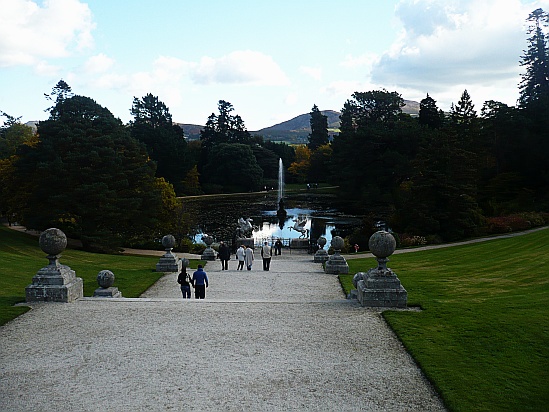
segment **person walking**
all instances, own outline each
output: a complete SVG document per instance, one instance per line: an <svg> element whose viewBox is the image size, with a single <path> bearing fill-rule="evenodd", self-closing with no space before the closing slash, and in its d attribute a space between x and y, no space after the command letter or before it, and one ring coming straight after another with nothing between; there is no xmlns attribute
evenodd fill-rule
<svg viewBox="0 0 549 412"><path fill-rule="evenodd" d="M271 246L269 246L267 241L265 241L264 244L261 249L261 254L263 261L263 270L265 271L269 271L272 254L272 251Z"/></svg>
<svg viewBox="0 0 549 412"><path fill-rule="evenodd" d="M228 270L228 262L230 258L230 250L227 244L226 244L222 241L221 240L219 247L219 258L221 262L222 270Z"/></svg>
<svg viewBox="0 0 549 412"><path fill-rule="evenodd" d="M282 242L279 237L276 241L274 246L275 250L275 256L277 255L281 255L282 246Z"/></svg>
<svg viewBox="0 0 549 412"><path fill-rule="evenodd" d="M179 273L177 281L180 285L183 296L183 299L190 299L191 297L191 289L192 281L189 275L186 271L186 267Z"/></svg>
<svg viewBox="0 0 549 412"><path fill-rule="evenodd" d="M242 270L244 265L245 259L245 247L246 246L242 245L237 249L236 254L236 256L238 260L238 265L237 270Z"/></svg>
<svg viewBox="0 0 549 412"><path fill-rule="evenodd" d="M193 273L192 283L195 289L195 299L205 299L205 290L208 286L208 278L206 273L203 269L202 265L198 265L197 271Z"/></svg>
<svg viewBox="0 0 549 412"><path fill-rule="evenodd" d="M254 256L253 247L248 246L245 250L245 263L248 271L252 269L252 265L254 260Z"/></svg>

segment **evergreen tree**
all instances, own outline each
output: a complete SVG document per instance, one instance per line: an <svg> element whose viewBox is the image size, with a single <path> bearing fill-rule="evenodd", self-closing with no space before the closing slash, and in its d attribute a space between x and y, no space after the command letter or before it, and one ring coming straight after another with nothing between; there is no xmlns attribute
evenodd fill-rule
<svg viewBox="0 0 549 412"><path fill-rule="evenodd" d="M353 99L346 102L342 111L340 133L332 142L331 171L329 178L331 182L340 186L342 197L358 206L363 210L387 213L394 209L396 190L404 179L408 178L410 171L409 161L416 155L418 141L417 123L408 116L401 116L401 109L405 103L397 92L389 92L384 90L361 93L357 92L352 95Z"/></svg>
<svg viewBox="0 0 549 412"><path fill-rule="evenodd" d="M310 116L310 122L311 132L308 136L308 146L311 151L315 150L319 147L328 143L329 142L328 127L328 123L327 116L323 115L315 104L312 109Z"/></svg>
<svg viewBox="0 0 549 412"><path fill-rule="evenodd" d="M231 113L234 109L231 103L221 100L218 103L219 115L212 113L209 117L204 129L200 133L200 138L202 142L202 147L208 151L217 144L226 143L249 143L251 139L250 133L248 132L242 119L239 115L232 115Z"/></svg>
<svg viewBox="0 0 549 412"><path fill-rule="evenodd" d="M44 94L46 99L53 102L53 106L50 107L45 110L47 113L57 106L57 104L75 95L74 94L70 86L62 78L52 90L51 94Z"/></svg>
<svg viewBox="0 0 549 412"><path fill-rule="evenodd" d="M141 99L134 98L131 113L135 119L129 124L132 137L144 143L150 156L157 164L157 177L163 177L174 186L177 192L181 192L186 175L193 165L189 158L187 147L182 128L172 123L172 117L166 105L155 96L149 93Z"/></svg>
<svg viewBox="0 0 549 412"><path fill-rule="evenodd" d="M418 120L420 124L433 128L437 129L443 126L444 118L444 113L438 108L434 99L427 94L426 98L421 100Z"/></svg>
<svg viewBox="0 0 549 412"><path fill-rule="evenodd" d="M521 59L521 65L526 68L519 86L520 92L519 103L521 107L526 107L536 103L549 104L549 51L546 36L542 30L542 26L547 26L549 21L549 15L540 8L533 11L529 16L527 20L529 23L528 34L532 35L528 39L528 47Z"/></svg>
<svg viewBox="0 0 549 412"><path fill-rule="evenodd" d="M213 147L209 155L209 162L203 166L203 172L201 176L205 192L245 192L258 190L261 186L263 174L262 170L257 163L251 147L249 145L237 143L222 143Z"/></svg>
<svg viewBox="0 0 549 412"><path fill-rule="evenodd" d="M315 151L311 153L310 160L310 165L308 173L308 181L317 183L320 182L326 182L328 177L329 171L330 160L332 155L332 147L328 143L317 148Z"/></svg>
<svg viewBox="0 0 549 412"><path fill-rule="evenodd" d="M532 191L533 202L538 208L548 207L549 203L549 152L549 50L547 36L544 32L543 27L547 27L549 22L549 15L541 9L536 9L528 16L529 28L528 48L522 58L521 63L526 69L520 85L520 91L519 106L526 120L523 137L521 142L523 158L528 160L523 162L521 169L526 186Z"/></svg>

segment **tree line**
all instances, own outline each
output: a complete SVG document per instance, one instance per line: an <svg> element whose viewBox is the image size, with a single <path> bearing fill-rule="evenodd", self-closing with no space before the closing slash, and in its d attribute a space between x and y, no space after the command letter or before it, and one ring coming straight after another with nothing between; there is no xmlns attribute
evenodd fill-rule
<svg viewBox="0 0 549 412"><path fill-rule="evenodd" d="M81 239L86 249L112 250L122 245L148 238L156 238L168 232L184 237L188 228L184 204L177 196L258 190L276 185L279 157L286 166L289 179L296 182L328 182L340 187L339 194L347 208L376 219L385 219L397 231L452 240L478 234L486 227L486 218L524 211L547 211L549 207L549 52L543 28L549 23L547 13L538 8L528 17L529 31L528 46L519 62L525 68L519 87L520 97L516 107L495 101L486 101L478 114L466 89L448 114L438 108L435 99L428 95L421 101L418 118L402 114L403 100L399 93L380 90L353 93L342 109L339 134L330 141L327 128L327 119L315 104L310 113L311 131L307 145L295 146L263 140L262 136L252 136L230 102L218 101L218 112L210 115L198 141L187 142L181 128L173 123L169 108L156 96L135 97L130 111L134 119L126 125L89 97L75 95L69 85L61 80L46 97L50 103L48 119L39 123L37 133L20 123L19 119L2 112L6 120L0 130L0 210L3 217L36 229L56 226Z"/></svg>

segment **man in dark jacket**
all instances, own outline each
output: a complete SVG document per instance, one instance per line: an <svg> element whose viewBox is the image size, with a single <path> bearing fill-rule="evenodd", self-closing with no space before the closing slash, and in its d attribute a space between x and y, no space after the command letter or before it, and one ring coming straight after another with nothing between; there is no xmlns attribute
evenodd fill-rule
<svg viewBox="0 0 549 412"><path fill-rule="evenodd" d="M202 265L198 265L197 272L196 270L193 274L192 282L195 289L195 299L205 299L205 290L208 286L208 278L206 272L204 272Z"/></svg>
<svg viewBox="0 0 549 412"><path fill-rule="evenodd" d="M222 270L228 270L228 262L230 259L230 250L227 244L226 244L222 241L221 240L219 247L219 259L221 260Z"/></svg>

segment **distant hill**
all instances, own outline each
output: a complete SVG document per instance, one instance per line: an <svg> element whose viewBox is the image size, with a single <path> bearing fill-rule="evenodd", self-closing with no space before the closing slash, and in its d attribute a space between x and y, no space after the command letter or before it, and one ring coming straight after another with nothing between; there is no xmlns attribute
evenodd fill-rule
<svg viewBox="0 0 549 412"><path fill-rule="evenodd" d="M291 119L275 125L255 131L249 132L253 135L261 135L266 140L283 141L291 144L306 143L310 130L310 114L306 113L295 117ZM339 132L340 118L341 113L333 110L325 110L320 112L327 117L329 134L332 136ZM195 140L200 138L200 131L204 127L199 125L177 123L184 131L186 137L190 140ZM419 103L415 101L404 100L405 105L402 109L403 113L417 116L419 112Z"/></svg>
<svg viewBox="0 0 549 412"><path fill-rule="evenodd" d="M188 124L178 123L173 123L179 126L183 129L185 137L189 140L199 140L200 138L200 131L205 127L201 125Z"/></svg>

